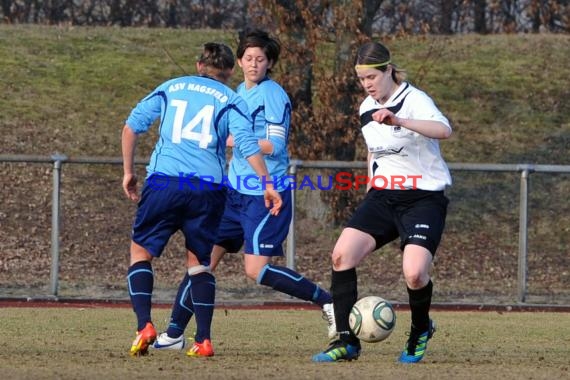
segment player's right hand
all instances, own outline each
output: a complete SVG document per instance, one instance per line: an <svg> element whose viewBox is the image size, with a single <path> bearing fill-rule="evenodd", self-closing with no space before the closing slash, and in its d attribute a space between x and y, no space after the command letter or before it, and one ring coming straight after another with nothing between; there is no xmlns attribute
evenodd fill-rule
<svg viewBox="0 0 570 380"><path fill-rule="evenodd" d="M283 204L282 199L279 193L275 189L271 188L266 188L264 192L265 206L270 209L270 214L277 216Z"/></svg>
<svg viewBox="0 0 570 380"><path fill-rule="evenodd" d="M124 174L122 186L125 193L128 198L133 201L137 202L139 199L138 191L137 186L137 179L136 175L132 174Z"/></svg>
<svg viewBox="0 0 570 380"><path fill-rule="evenodd" d="M393 126L396 125L401 125L400 120L394 113L389 110L384 108L379 110L375 112L371 115L373 120L379 123L383 123L384 124Z"/></svg>

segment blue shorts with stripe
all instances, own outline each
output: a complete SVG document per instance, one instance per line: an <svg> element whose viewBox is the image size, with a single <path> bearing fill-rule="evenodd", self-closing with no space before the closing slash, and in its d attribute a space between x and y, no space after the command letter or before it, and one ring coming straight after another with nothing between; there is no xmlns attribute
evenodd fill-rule
<svg viewBox="0 0 570 380"><path fill-rule="evenodd" d="M276 216L271 215L265 205L263 196L242 194L233 189L229 189L225 208L216 239L216 244L223 247L229 252L239 252L243 244L245 253L266 256L283 256L283 243L287 236L292 216L292 207L290 190L280 192L283 202L281 212Z"/></svg>
<svg viewBox="0 0 570 380"><path fill-rule="evenodd" d="M227 188L223 187L200 186L199 180L181 180L177 177L169 177L161 176L159 182L151 176L144 183L133 226L132 240L143 247L154 257L159 257L171 236L179 230L184 234L186 248L195 254L202 265L209 265L215 236L224 210Z"/></svg>

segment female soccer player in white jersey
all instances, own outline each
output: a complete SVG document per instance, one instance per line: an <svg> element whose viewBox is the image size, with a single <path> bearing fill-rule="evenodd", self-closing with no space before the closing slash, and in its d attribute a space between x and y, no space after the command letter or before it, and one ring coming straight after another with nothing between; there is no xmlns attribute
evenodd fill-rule
<svg viewBox="0 0 570 380"><path fill-rule="evenodd" d="M215 279L209 268L211 251L224 208L226 189L222 185L226 171L226 142L229 135L233 135L236 147L258 176L270 178L256 137L251 132L251 120L245 101L224 84L232 75L235 62L231 49L224 44L206 43L196 66L199 75L180 77L166 81L138 103L128 118L122 132L123 175L123 189L131 201L139 201L132 233L127 281L129 293L138 324L136 337L130 349L131 356L145 355L157 336L151 317L151 301L154 277L151 260L160 256L170 237L179 230L183 231L187 253L187 271L178 292L190 300L189 304L196 316L197 330L194 344L188 352L188 356L210 356L214 354L210 336L215 294ZM147 131L160 117L160 134L147 169L147 177L139 200L134 165L135 148L138 135ZM279 193L269 186L262 197L270 215L277 215L282 203Z"/></svg>
<svg viewBox="0 0 570 380"><path fill-rule="evenodd" d="M287 173L289 160L287 146L291 113L291 104L288 96L282 87L268 76L279 58L280 44L261 29L241 33L237 53L238 63L244 73L244 82L238 86L237 93L246 100L254 125L254 131L276 190L281 194L283 205L279 215L271 215L264 206L263 195L264 182L252 171L240 150L234 149L229 171L229 179L232 189L228 189L228 198L212 254L211 269L214 270L226 252L235 253L244 245L244 263L246 275L258 283L295 297L321 305L324 318L328 323L330 337L336 336L332 300L329 293L291 269L271 264L271 257L283 255L282 245L287 235L292 215L292 206ZM183 332L193 312L181 302L175 302L168 330L159 336L153 348L162 349L181 349L184 345Z"/></svg>
<svg viewBox="0 0 570 380"><path fill-rule="evenodd" d="M339 339L332 342L326 350L313 356L313 362L327 362L358 359L361 348L360 342L350 330L348 321L351 308L357 300L357 285L356 266L373 251L398 238L403 252L402 267L408 293L411 312L411 332L398 361L405 363L416 363L423 358L428 342L435 330L435 326L429 315L433 286L429 274L429 270L444 228L448 201L444 194L444 188L452 183L449 171L440 153L438 139L448 139L452 132L449 121L440 111L428 95L405 81L404 73L392 63L389 50L380 43L369 42L359 48L355 63L356 74L367 95L360 107L361 128L368 148L368 178L382 178L378 185L371 181L366 195L338 239L332 253L332 268L331 287ZM398 179L397 186L385 186L385 179Z"/></svg>

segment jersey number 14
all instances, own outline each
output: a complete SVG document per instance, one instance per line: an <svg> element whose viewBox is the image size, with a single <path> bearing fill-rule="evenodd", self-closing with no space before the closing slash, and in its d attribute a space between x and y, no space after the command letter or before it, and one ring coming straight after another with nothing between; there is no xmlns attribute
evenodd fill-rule
<svg viewBox="0 0 570 380"><path fill-rule="evenodd" d="M172 142L177 144L181 143L182 139L197 141L200 148L206 149L209 143L214 139L210 132L214 111L214 106L210 105L204 106L185 126L183 124L188 102L181 100L172 100L171 105L176 108L173 124Z"/></svg>

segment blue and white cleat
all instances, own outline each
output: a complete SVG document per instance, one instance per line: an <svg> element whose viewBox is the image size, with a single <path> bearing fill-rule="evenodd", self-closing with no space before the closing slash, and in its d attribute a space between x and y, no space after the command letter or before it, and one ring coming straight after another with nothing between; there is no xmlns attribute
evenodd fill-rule
<svg viewBox="0 0 570 380"><path fill-rule="evenodd" d="M169 337L167 333L163 332L158 336L156 340L152 346L154 349L163 350L181 350L185 349L186 345L186 340L182 334L180 337L174 338Z"/></svg>

